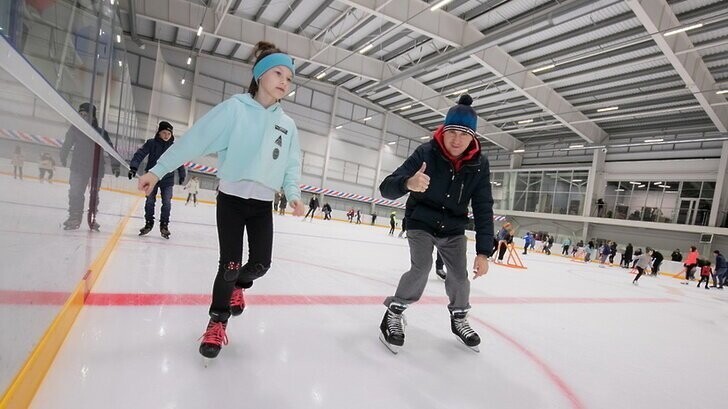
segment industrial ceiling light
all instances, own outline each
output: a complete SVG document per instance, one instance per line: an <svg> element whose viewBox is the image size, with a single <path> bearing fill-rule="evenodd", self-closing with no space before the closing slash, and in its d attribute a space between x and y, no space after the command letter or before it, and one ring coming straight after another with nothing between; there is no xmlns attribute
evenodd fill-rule
<svg viewBox="0 0 728 409"><path fill-rule="evenodd" d="M327 74L327 72L325 71L323 71L317 75L316 78L316 79L320 79L324 78Z"/></svg>
<svg viewBox="0 0 728 409"><path fill-rule="evenodd" d="M413 106L410 104L403 106L397 109L401 110L405 110L410 108Z"/></svg>
<svg viewBox="0 0 728 409"><path fill-rule="evenodd" d="M716 92L717 95L724 94L728 93L728 89L726 90L721 90Z"/></svg>
<svg viewBox="0 0 728 409"><path fill-rule="evenodd" d="M290 97L294 96L296 93L296 91L292 91L287 95Z"/></svg>
<svg viewBox="0 0 728 409"><path fill-rule="evenodd" d="M367 117L362 119L363 122L366 122L372 119L372 117L370 116Z"/></svg>
<svg viewBox="0 0 728 409"><path fill-rule="evenodd" d="M192 60L191 56L189 57L188 58L186 64L189 65L191 64Z"/></svg>
<svg viewBox="0 0 728 409"><path fill-rule="evenodd" d="M618 106L614 106L612 107L602 108L597 110L597 112L605 112L618 110L619 108Z"/></svg>
<svg viewBox="0 0 728 409"><path fill-rule="evenodd" d="M364 47L358 52L361 54L363 54L370 50L374 47L374 45L370 43Z"/></svg>
<svg viewBox="0 0 728 409"><path fill-rule="evenodd" d="M456 91L448 95L458 95L463 94L469 91L468 90L467 88L465 89L461 89L463 90Z"/></svg>
<svg viewBox="0 0 728 409"><path fill-rule="evenodd" d="M197 34L196 34L198 37L201 36L201 35L203 31L203 27L200 25L197 31Z"/></svg>
<svg viewBox="0 0 728 409"><path fill-rule="evenodd" d="M512 152L514 153L524 153L525 151L525 149L517 149Z"/></svg>
<svg viewBox="0 0 728 409"><path fill-rule="evenodd" d="M638 182L630 181L629 183L633 185L640 185L641 183L642 182Z"/></svg>
<svg viewBox="0 0 728 409"><path fill-rule="evenodd" d="M422 140L428 139L431 137L429 136L424 136L419 138Z"/></svg>
<svg viewBox="0 0 728 409"><path fill-rule="evenodd" d="M434 11L439 9L445 5L451 2L453 0L442 0L430 8L431 11Z"/></svg>
<svg viewBox="0 0 728 409"><path fill-rule="evenodd" d="M184 85L186 81L184 77L182 80L181 78L181 84Z"/></svg>
<svg viewBox="0 0 728 409"><path fill-rule="evenodd" d="M116 41L117 43L121 43L121 38L120 34L117 34L116 37Z"/></svg>
<svg viewBox="0 0 728 409"><path fill-rule="evenodd" d="M662 142L665 140L662 138L658 138L654 139L647 139L643 142L648 143L653 143Z"/></svg>
<svg viewBox="0 0 728 409"><path fill-rule="evenodd" d="M543 66L532 70L532 73L535 73L548 70L555 68L556 64L548 64L550 65Z"/></svg>
<svg viewBox="0 0 728 409"><path fill-rule="evenodd" d="M388 142L387 145L392 145L396 144L396 141L391 141L393 142Z"/></svg>
<svg viewBox="0 0 728 409"><path fill-rule="evenodd" d="M570 147L568 148L573 149L584 148L584 145L582 144L573 144L575 145L570 145Z"/></svg>
<svg viewBox="0 0 728 409"><path fill-rule="evenodd" d="M666 37L691 30L703 27L703 23L697 23L692 25L668 31L664 33L665 38Z"/></svg>
<svg viewBox="0 0 728 409"><path fill-rule="evenodd" d="M526 119L528 120L524 120L518 121L518 124L526 124L533 123L534 120L532 119Z"/></svg>
<svg viewBox="0 0 728 409"><path fill-rule="evenodd" d="M343 125L339 125L334 128L337 129L337 130L343 128Z"/></svg>
<svg viewBox="0 0 728 409"><path fill-rule="evenodd" d="M572 182L581 182L584 180L580 179L573 179Z"/></svg>

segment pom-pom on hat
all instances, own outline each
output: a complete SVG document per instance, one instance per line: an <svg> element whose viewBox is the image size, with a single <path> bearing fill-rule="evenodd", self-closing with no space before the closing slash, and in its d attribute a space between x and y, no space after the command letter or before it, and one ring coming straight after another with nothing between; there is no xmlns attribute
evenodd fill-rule
<svg viewBox="0 0 728 409"><path fill-rule="evenodd" d="M473 108L471 107L473 100L471 96L467 94L462 94L459 99L457 105L450 108L446 116L444 124L444 131L455 130L466 132L473 136L474 136L477 128L477 115Z"/></svg>

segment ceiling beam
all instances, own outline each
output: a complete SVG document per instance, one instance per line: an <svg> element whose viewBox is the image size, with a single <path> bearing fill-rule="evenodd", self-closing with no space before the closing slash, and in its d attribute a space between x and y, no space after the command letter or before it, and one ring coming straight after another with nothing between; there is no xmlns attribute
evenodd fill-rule
<svg viewBox="0 0 728 409"><path fill-rule="evenodd" d="M280 28L296 9L300 4L303 0L295 0L290 4L287 9L283 15L275 25L274 24L275 28Z"/></svg>
<svg viewBox="0 0 728 409"><path fill-rule="evenodd" d="M718 88L715 80L701 56L697 51L679 53L686 49L694 48L693 43L685 32L678 33L670 36L664 36L663 32L683 26L668 3L664 0L626 0L627 3L680 77L693 94L705 112L720 132L728 132L728 109L725 105L726 99L715 92Z"/></svg>
<svg viewBox="0 0 728 409"><path fill-rule="evenodd" d="M263 4L260 7L256 13L253 19L254 21L258 21L271 3L271 0L264 0Z"/></svg>
<svg viewBox="0 0 728 409"><path fill-rule="evenodd" d="M211 36L232 42L252 46L262 40L269 41L288 51L295 58L372 80L379 81L399 72L395 67L380 60L334 46L328 46L324 52L318 52L326 47L325 43L312 40L304 36L278 29L231 14L221 22L215 35L215 23L213 17L207 14L202 22L203 30ZM196 30L204 12L204 7L181 0L157 0L153 2L137 0L137 13L139 17L168 24L192 31ZM432 110L443 114L456 103L413 78L405 78L390 86ZM514 137L482 119L478 120L478 132L484 135L488 134L487 140L509 151L520 148L523 144Z"/></svg>
<svg viewBox="0 0 728 409"><path fill-rule="evenodd" d="M548 85L497 45L493 45L487 49L471 53L470 57L496 75L550 115L556 118L564 125L590 143L602 143L607 137L607 133L594 123ZM409 29L442 41L441 32L451 33L448 39L453 46L460 47L485 40L486 36L471 24L447 12L439 10L429 11L430 5L420 0L401 0L376 9L369 8L374 4L385 0L339 0L389 20L399 21Z"/></svg>

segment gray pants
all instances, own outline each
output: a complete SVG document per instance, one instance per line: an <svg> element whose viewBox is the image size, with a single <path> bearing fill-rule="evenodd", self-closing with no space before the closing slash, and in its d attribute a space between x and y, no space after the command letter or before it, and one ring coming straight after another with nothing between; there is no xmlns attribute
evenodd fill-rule
<svg viewBox="0 0 728 409"><path fill-rule="evenodd" d="M446 292L450 301L447 308L451 311L458 310L469 310L470 282L467 275L467 237L463 235L441 238L435 237L422 230L408 230L407 238L409 243L411 262L410 270L403 274L394 296L385 298L384 305L389 306L392 302L407 305L418 301L424 292L432 266L433 246L437 248L447 268L447 275L445 281Z"/></svg>

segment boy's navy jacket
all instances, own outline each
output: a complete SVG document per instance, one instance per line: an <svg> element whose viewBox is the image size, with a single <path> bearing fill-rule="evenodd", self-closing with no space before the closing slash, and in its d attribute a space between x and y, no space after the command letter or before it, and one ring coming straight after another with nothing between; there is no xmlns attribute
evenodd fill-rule
<svg viewBox="0 0 728 409"><path fill-rule="evenodd" d="M142 146L134 155L130 163L131 168L137 169L144 158L148 156L147 162L145 167L145 171L148 171L156 165L157 161L162 155L174 142L174 135L168 141L164 141L157 133L154 138L147 140ZM170 172L163 176L158 183L160 187L174 185L174 173ZM177 169L180 183L184 182L186 175L186 171L183 164Z"/></svg>
<svg viewBox="0 0 728 409"><path fill-rule="evenodd" d="M476 253L490 256L493 249L493 201L490 182L488 160L480 153L473 158L464 162L461 169L456 172L452 164L444 155L435 139L419 146L403 164L383 180L379 188L383 198L394 200L408 193L405 182L420 169L423 162L427 163L425 172L430 178L430 184L426 192L411 192L406 203L405 215L408 230L423 230L437 237L446 237L464 234L465 228L468 223L468 204L472 201L476 235Z"/></svg>

